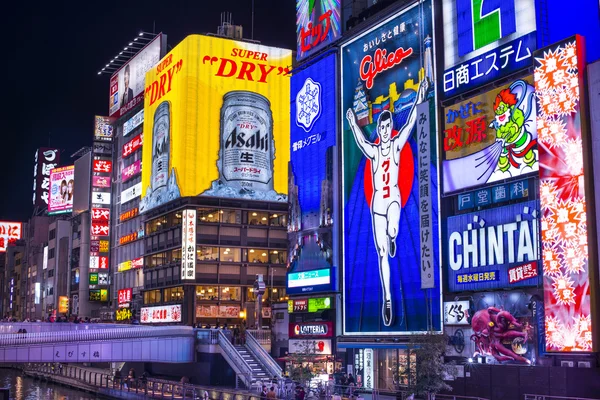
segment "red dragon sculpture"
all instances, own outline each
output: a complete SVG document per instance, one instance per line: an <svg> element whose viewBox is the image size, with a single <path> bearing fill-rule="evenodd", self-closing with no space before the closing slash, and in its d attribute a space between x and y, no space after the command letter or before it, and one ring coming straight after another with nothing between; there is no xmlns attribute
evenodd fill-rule
<svg viewBox="0 0 600 400"><path fill-rule="evenodd" d="M530 364L531 361L515 352L523 348L528 339L528 326L521 324L507 311L493 307L489 307L475 313L472 318L471 325L474 332L470 339L476 343L476 351L474 355L492 355L498 362L511 361L517 361ZM509 343L513 350L507 347L502 343Z"/></svg>

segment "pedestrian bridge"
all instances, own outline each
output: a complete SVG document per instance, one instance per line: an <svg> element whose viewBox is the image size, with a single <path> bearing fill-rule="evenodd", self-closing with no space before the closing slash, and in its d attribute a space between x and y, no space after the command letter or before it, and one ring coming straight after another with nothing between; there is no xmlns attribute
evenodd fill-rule
<svg viewBox="0 0 600 400"><path fill-rule="evenodd" d="M71 362L75 363L90 362L121 362L125 361L138 362L182 363L195 362L195 335L194 328L179 326L149 327L109 324L33 323L11 324L0 324L0 363ZM14 333L23 328L27 330L26 334Z"/></svg>

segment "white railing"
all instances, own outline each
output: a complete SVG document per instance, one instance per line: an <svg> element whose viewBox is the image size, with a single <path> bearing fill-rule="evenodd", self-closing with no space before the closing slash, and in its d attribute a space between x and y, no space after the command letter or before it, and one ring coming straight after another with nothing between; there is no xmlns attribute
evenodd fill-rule
<svg viewBox="0 0 600 400"><path fill-rule="evenodd" d="M215 329L195 329L196 334L196 338L199 344L205 344L214 345L218 344L219 330Z"/></svg>
<svg viewBox="0 0 600 400"><path fill-rule="evenodd" d="M282 379L282 368L275 362L271 356L261 345L256 339L253 334L247 331L246 338L246 344L250 350L256 357L266 368L270 375L275 376Z"/></svg>
<svg viewBox="0 0 600 400"><path fill-rule="evenodd" d="M52 332L24 333L0 334L0 347L63 342L84 342L131 339L137 338L160 337L193 336L193 329L190 327L176 326L166 326L162 327L134 327L114 329L104 329Z"/></svg>
<svg viewBox="0 0 600 400"><path fill-rule="evenodd" d="M263 330L253 329L251 330L247 330L246 332L251 334L256 340L259 344L264 345L270 345L271 343L271 330Z"/></svg>
<svg viewBox="0 0 600 400"><path fill-rule="evenodd" d="M434 395L436 396L430 395L431 400L432 399L439 400L490 400L488 399L479 397L463 396L458 395L438 394Z"/></svg>
<svg viewBox="0 0 600 400"><path fill-rule="evenodd" d="M73 323L63 323L33 322L0 322L0 334L6 334L15 333L22 329L26 329L28 333L34 333L64 331L95 330L103 330L101 329L136 327L135 325L119 324L89 323L81 323L77 324Z"/></svg>
<svg viewBox="0 0 600 400"><path fill-rule="evenodd" d="M545 395L525 394L524 396L524 400L600 400L597 398L591 398L575 397L555 396Z"/></svg>
<svg viewBox="0 0 600 400"><path fill-rule="evenodd" d="M223 355L232 368L248 388L252 386L253 378L252 370L251 368L244 359L237 351L223 332L219 330L218 333L218 344L224 353Z"/></svg>

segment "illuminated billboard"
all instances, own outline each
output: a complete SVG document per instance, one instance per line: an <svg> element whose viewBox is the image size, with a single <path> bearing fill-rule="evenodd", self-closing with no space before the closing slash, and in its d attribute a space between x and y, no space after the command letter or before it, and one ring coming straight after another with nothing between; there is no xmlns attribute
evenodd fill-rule
<svg viewBox="0 0 600 400"><path fill-rule="evenodd" d="M409 333L430 330L441 331L441 311L439 271L437 152L435 136L435 107L432 2L427 1L406 8L342 45L341 52L342 73L341 138L343 159L342 184L344 264L343 285L344 335L381 335Z"/></svg>
<svg viewBox="0 0 600 400"><path fill-rule="evenodd" d="M132 109L143 101L144 91L144 79L146 72L150 70L161 58L161 51L163 47L163 35L159 34L116 72L110 77L109 116L120 117ZM164 36L164 42L166 42L166 36Z"/></svg>
<svg viewBox="0 0 600 400"><path fill-rule="evenodd" d="M122 150L122 157L125 158L132 154L142 146L143 136L143 134L139 134L130 140L130 141L123 145Z"/></svg>
<svg viewBox="0 0 600 400"><path fill-rule="evenodd" d="M48 214L50 215L66 213L72 212L73 208L74 176L74 165L70 166L52 169L50 173L50 188L48 208Z"/></svg>
<svg viewBox="0 0 600 400"><path fill-rule="evenodd" d="M541 228L543 244L543 267L546 350L563 352L582 351L592 351L592 324L588 246L588 240L595 237L588 229L586 221L594 219L593 210L587 209L586 197L594 195L585 181L593 179L593 174L585 174L586 156L585 150L589 145L589 133L582 130L587 116L581 114L585 108L581 105L580 91L586 90L583 84L584 59L582 37L575 36L536 52L534 73L537 102L537 123L539 135L540 161L540 178Z"/></svg>
<svg viewBox="0 0 600 400"><path fill-rule="evenodd" d="M103 116L95 116L94 133L94 140L101 141L112 141L114 134L114 128L112 124L117 120L114 118Z"/></svg>
<svg viewBox="0 0 600 400"><path fill-rule="evenodd" d="M289 69L292 63L291 51L244 42L208 36L192 35L186 38L159 62L146 76L144 132L141 213L177 198L198 195L287 202L287 170L289 158L290 102Z"/></svg>
<svg viewBox="0 0 600 400"><path fill-rule="evenodd" d="M181 305L168 305L166 306L142 307L141 314L140 323L160 323L181 322L182 318L182 314Z"/></svg>
<svg viewBox="0 0 600 400"><path fill-rule="evenodd" d="M443 0L443 46L444 56L443 95L447 98L481 86L520 70L531 66L533 52L536 48L536 17L534 0L483 1L479 0Z"/></svg>
<svg viewBox="0 0 600 400"><path fill-rule="evenodd" d="M138 160L128 166L123 168L122 171L121 178L122 182L125 182L141 173L141 162L142 161Z"/></svg>
<svg viewBox="0 0 600 400"><path fill-rule="evenodd" d="M341 18L341 0L296 0L297 59L299 60L315 52L336 40L341 36L342 27Z"/></svg>
<svg viewBox="0 0 600 400"><path fill-rule="evenodd" d="M451 106L444 109L443 153L442 172L444 193L453 192L473 187L533 173L539 171L539 161L537 143L535 95L532 77L515 80L500 87Z"/></svg>
<svg viewBox="0 0 600 400"><path fill-rule="evenodd" d="M535 201L527 201L521 203L454 216L447 219L445 241L442 245L446 268L445 272L448 282L448 287L451 292L485 290L526 286L536 286L540 283L538 271L540 257L539 242L539 203Z"/></svg>
<svg viewBox="0 0 600 400"><path fill-rule="evenodd" d="M288 216L289 260L287 294L335 290L335 283L332 278L333 259L334 187L334 160L337 159L336 144L336 81L337 61L334 53L292 75L291 82L291 113L293 120L291 124L291 142L288 190L290 207ZM327 276L327 281L315 281L291 279L310 271L320 271Z"/></svg>
<svg viewBox="0 0 600 400"><path fill-rule="evenodd" d="M10 222L0 221L0 253L6 251L8 245L17 241L22 238L22 222Z"/></svg>
<svg viewBox="0 0 600 400"><path fill-rule="evenodd" d="M122 191L120 199L121 199L121 204L123 204L133 200L139 198L142 186L140 182Z"/></svg>
<svg viewBox="0 0 600 400"><path fill-rule="evenodd" d="M34 163L33 190L33 205L44 209L48 209L49 199L50 177L50 172L60 164L60 150L53 148L41 148L35 151Z"/></svg>

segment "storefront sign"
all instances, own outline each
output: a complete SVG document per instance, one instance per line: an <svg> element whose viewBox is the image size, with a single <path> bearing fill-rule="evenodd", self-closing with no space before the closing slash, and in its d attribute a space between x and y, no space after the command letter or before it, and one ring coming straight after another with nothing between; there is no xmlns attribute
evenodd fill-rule
<svg viewBox="0 0 600 400"><path fill-rule="evenodd" d="M333 323L328 321L328 322L300 323L290 323L289 328L289 337L332 337L333 335Z"/></svg>
<svg viewBox="0 0 600 400"><path fill-rule="evenodd" d="M129 134L144 121L144 110L142 109L130 119L124 123L123 128L123 137L127 136Z"/></svg>
<svg viewBox="0 0 600 400"><path fill-rule="evenodd" d="M373 389L374 385L374 361L373 350L369 348L364 349L364 389Z"/></svg>
<svg viewBox="0 0 600 400"><path fill-rule="evenodd" d="M123 222L136 217L138 214L139 216L139 209L140 208L136 207L121 213L119 218L120 222Z"/></svg>
<svg viewBox="0 0 600 400"><path fill-rule="evenodd" d="M470 305L468 300L466 301L460 301L444 302L444 325L468 325L468 314Z"/></svg>
<svg viewBox="0 0 600 400"><path fill-rule="evenodd" d="M120 308L116 310L116 321L123 321L130 320L132 317L132 313L130 308Z"/></svg>
<svg viewBox="0 0 600 400"><path fill-rule="evenodd" d="M196 308L196 318L239 318L240 310L240 306L228 306L206 305L198 305Z"/></svg>
<svg viewBox="0 0 600 400"><path fill-rule="evenodd" d="M126 189L121 192L121 204L123 204L133 200L139 198L141 194L141 186L142 188L141 182L140 182Z"/></svg>
<svg viewBox="0 0 600 400"><path fill-rule="evenodd" d="M317 355L331 355L332 353L331 339L317 339L313 340L309 339L305 340L295 339L289 339L289 348L288 352L291 354L304 354L308 355L312 354Z"/></svg>
<svg viewBox="0 0 600 400"><path fill-rule="evenodd" d="M127 289L122 289L118 291L118 304L119 308L128 307L128 304L131 302L132 298L132 288L125 288Z"/></svg>
<svg viewBox="0 0 600 400"><path fill-rule="evenodd" d="M140 134L136 136L131 140L122 146L122 157L125 158L132 154L137 150L141 148L143 143L143 134Z"/></svg>
<svg viewBox="0 0 600 400"><path fill-rule="evenodd" d="M138 175L141 171L141 162L139 159L132 164L122 169L122 182L125 182L134 177Z"/></svg>
<svg viewBox="0 0 600 400"><path fill-rule="evenodd" d="M196 267L196 210L183 210L182 231L182 249L181 272L181 280L191 279L195 281Z"/></svg>
<svg viewBox="0 0 600 400"><path fill-rule="evenodd" d="M69 305L69 298L66 296L59 296L58 303L58 312L64 314L64 313L68 313Z"/></svg>
<svg viewBox="0 0 600 400"><path fill-rule="evenodd" d="M295 300L288 300L288 312L291 313L300 312L304 312L308 311L308 300L306 299L297 299L299 300L293 299Z"/></svg>
<svg viewBox="0 0 600 400"><path fill-rule="evenodd" d="M141 323L164 323L181 322L182 318L181 305L167 305L169 306L142 307L141 312Z"/></svg>
<svg viewBox="0 0 600 400"><path fill-rule="evenodd" d="M132 269L142 268L143 266L143 257L140 257L135 259L126 261L123 262L118 264L118 272L123 272Z"/></svg>
<svg viewBox="0 0 600 400"><path fill-rule="evenodd" d="M301 292L309 292L313 290L313 287L321 285L329 285L331 281L330 273L330 269L322 269L318 270L288 274L288 293L290 290L296 289Z"/></svg>
<svg viewBox="0 0 600 400"><path fill-rule="evenodd" d="M322 298L312 298L308 299L308 312L317 312L323 310L331 309L332 301L333 300L329 297L326 297Z"/></svg>

